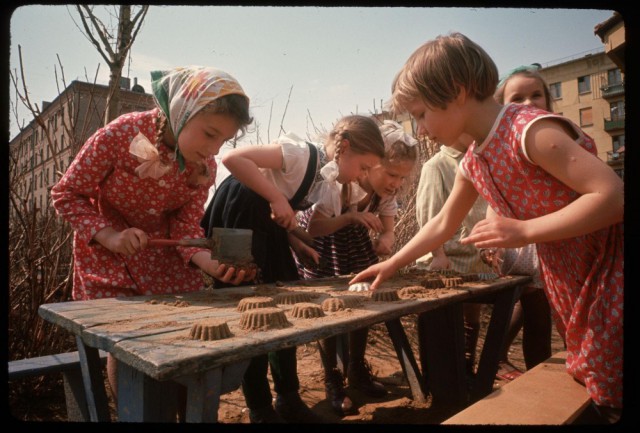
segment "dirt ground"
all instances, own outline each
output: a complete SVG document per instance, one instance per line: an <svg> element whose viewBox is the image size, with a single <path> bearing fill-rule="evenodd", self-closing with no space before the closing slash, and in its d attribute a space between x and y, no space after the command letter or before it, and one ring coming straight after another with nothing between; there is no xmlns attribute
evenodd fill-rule
<svg viewBox="0 0 640 433"><path fill-rule="evenodd" d="M379 399L369 397L349 388L345 390L358 408L358 414L341 418L334 413L325 398L322 369L316 343L300 346L297 351L299 380L301 384L300 393L306 404L329 423L348 424L438 424L454 414L456 409L447 407L432 408L430 398L423 405L412 401L410 389L403 375L390 339L383 324L377 324L370 329L366 357L379 381L385 385L389 392L386 397ZM20 404L12 404L11 412L15 420L66 422L66 413L62 383L50 395L41 399ZM219 411L219 422L227 424L249 423L248 414L241 390L237 390L222 396ZM523 371L525 370L520 333L511 348L509 357L512 363ZM415 336L415 316L408 316L402 319L404 326L417 358L418 351ZM563 350L562 341L554 329L552 337L552 353ZM487 308L482 317L483 328L478 345L479 351L483 342L483 336L489 317ZM504 386L504 381L496 380L494 387ZM112 419L115 419L115 411L112 404Z"/></svg>

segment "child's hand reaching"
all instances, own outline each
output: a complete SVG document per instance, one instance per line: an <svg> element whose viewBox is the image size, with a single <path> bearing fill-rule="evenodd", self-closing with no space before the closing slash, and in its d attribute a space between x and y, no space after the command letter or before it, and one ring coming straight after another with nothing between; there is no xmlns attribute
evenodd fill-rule
<svg viewBox="0 0 640 433"><path fill-rule="evenodd" d="M191 261L206 273L223 282L238 285L244 282L250 282L256 279L257 268L238 268L225 264L220 264L217 260L211 259L210 253L204 251L200 251L192 256Z"/></svg>
<svg viewBox="0 0 640 433"><path fill-rule="evenodd" d="M461 244L474 244L478 249L494 247L511 248L521 247L534 242L525 235L525 226L528 222L497 216L485 219L478 222L467 237L460 240Z"/></svg>
<svg viewBox="0 0 640 433"><path fill-rule="evenodd" d="M394 236L392 232L386 233L381 234L378 238L372 241L372 246L375 254L379 256L386 256L392 254L392 247L394 243Z"/></svg>
<svg viewBox="0 0 640 433"><path fill-rule="evenodd" d="M374 277L375 278L370 287L369 290L376 290L383 282L391 277L397 271L398 267L394 265L391 259L373 265L357 274L354 278L349 281L349 285L351 285L360 282L364 282Z"/></svg>
<svg viewBox="0 0 640 433"><path fill-rule="evenodd" d="M303 263L305 267L310 268L314 268L318 266L320 262L320 256L318 252L314 249L306 244L296 236L288 232L288 237L289 243L291 247L297 256L299 260Z"/></svg>
<svg viewBox="0 0 640 433"><path fill-rule="evenodd" d="M113 253L129 256L133 255L147 247L148 238L147 234L142 230L135 228L128 228L122 231L118 231L110 227L106 227L98 232L94 237L95 240Z"/></svg>
<svg viewBox="0 0 640 433"><path fill-rule="evenodd" d="M349 213L343 214L348 216L351 224L359 224L365 226L368 230L373 232L378 233L382 232L384 228L382 223L380 219L374 214L370 212L347 212Z"/></svg>

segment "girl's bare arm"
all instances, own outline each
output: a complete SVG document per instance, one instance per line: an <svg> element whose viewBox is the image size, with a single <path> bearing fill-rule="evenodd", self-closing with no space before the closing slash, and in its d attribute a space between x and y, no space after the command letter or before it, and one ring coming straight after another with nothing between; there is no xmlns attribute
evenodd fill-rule
<svg viewBox="0 0 640 433"><path fill-rule="evenodd" d="M294 212L285 196L272 182L268 181L259 169L263 168L281 170L283 165L282 149L280 145L267 145L263 146L247 146L231 150L222 157L222 162L233 175L243 184L261 196L270 203L273 221L287 229L292 229L297 225Z"/></svg>
<svg viewBox="0 0 640 433"><path fill-rule="evenodd" d="M383 281L391 276L397 270L409 264L413 261L442 244L447 240L451 238L473 205L479 195L471 183L458 171L452 191L440 212L423 226L420 230L402 249L385 261L370 267L356 275L349 283L352 284L374 278L371 289L375 290Z"/></svg>
<svg viewBox="0 0 640 433"><path fill-rule="evenodd" d="M531 126L527 134L525 144L530 159L550 174L580 194L579 198L563 208L547 215L524 221L502 218L489 219L479 222L474 228L470 236L465 239L465 243L473 243L479 248L496 246L501 247L518 247L531 243L552 241L583 235L622 221L624 213L624 184L614 171L601 160L577 144L559 122L549 119L542 119Z"/></svg>

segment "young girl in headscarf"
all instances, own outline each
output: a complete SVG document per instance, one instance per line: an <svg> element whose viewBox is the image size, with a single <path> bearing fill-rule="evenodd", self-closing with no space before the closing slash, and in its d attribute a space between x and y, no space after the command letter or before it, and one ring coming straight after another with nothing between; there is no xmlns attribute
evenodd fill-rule
<svg viewBox="0 0 640 433"><path fill-rule="evenodd" d="M201 289L204 285L201 270L223 281L235 284L255 278L255 272L234 269L232 264L221 264L212 259L210 250L194 247L175 247L147 248L149 239L184 239L205 237L199 223L210 186L214 184L217 166L214 158L225 141L232 139L252 121L249 112L249 100L239 83L224 71L207 67L186 67L164 72L152 72L152 88L157 107L149 111L124 114L98 130L87 140L64 175L51 190L53 205L59 215L70 223L74 231L73 251L74 267L72 296L74 300L86 300L99 298L188 292ZM110 356L108 362L109 381L116 396L115 361Z"/></svg>

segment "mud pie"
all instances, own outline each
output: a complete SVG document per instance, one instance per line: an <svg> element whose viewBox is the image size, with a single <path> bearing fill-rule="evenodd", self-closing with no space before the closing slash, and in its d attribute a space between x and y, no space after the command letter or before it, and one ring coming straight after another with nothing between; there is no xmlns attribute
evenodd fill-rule
<svg viewBox="0 0 640 433"><path fill-rule="evenodd" d="M426 289L424 287L420 286L409 286L403 288L398 291L399 296L402 297L410 297L413 295L419 294L426 293Z"/></svg>
<svg viewBox="0 0 640 433"><path fill-rule="evenodd" d="M253 309L249 309L243 312L240 319L240 327L245 330L267 330L284 328L291 325L288 321L283 310L276 308L257 308Z"/></svg>
<svg viewBox="0 0 640 433"><path fill-rule="evenodd" d="M275 307L276 304L273 298L269 297L247 297L240 300L237 306L237 311L243 312L251 309L271 307Z"/></svg>
<svg viewBox="0 0 640 433"><path fill-rule="evenodd" d="M291 315L296 318L314 318L326 316L321 306L317 304L308 302L301 302L294 305L291 311Z"/></svg>
<svg viewBox="0 0 640 433"><path fill-rule="evenodd" d="M386 302L395 301L399 300L398 292L397 289L380 289L372 292L372 300L378 302Z"/></svg>
<svg viewBox="0 0 640 433"><path fill-rule="evenodd" d="M323 301L321 306L324 311L330 312L334 312L344 310L346 306L343 300L339 298L335 297L330 297Z"/></svg>
<svg viewBox="0 0 640 433"><path fill-rule="evenodd" d="M350 295L346 295L344 296L339 296L341 297L337 298L342 300L345 306L345 308L356 308L361 306L366 298L363 296Z"/></svg>
<svg viewBox="0 0 640 433"><path fill-rule="evenodd" d="M422 281L422 283L423 287L428 288L432 288L436 289L439 288L443 288L446 286L445 285L442 278L429 278Z"/></svg>
<svg viewBox="0 0 640 433"><path fill-rule="evenodd" d="M219 340L231 337L231 333L228 325L226 321L221 319L206 319L193 324L190 330L190 338L198 340L210 341L215 340Z"/></svg>
<svg viewBox="0 0 640 433"><path fill-rule="evenodd" d="M292 305L297 303L306 302L311 302L311 295L307 292L303 292L289 291L285 292L279 293L273 297L276 304L281 304Z"/></svg>
<svg viewBox="0 0 640 433"><path fill-rule="evenodd" d="M462 278L460 277L450 277L452 278L447 278L443 279L445 287L456 287L462 285L464 282Z"/></svg>

